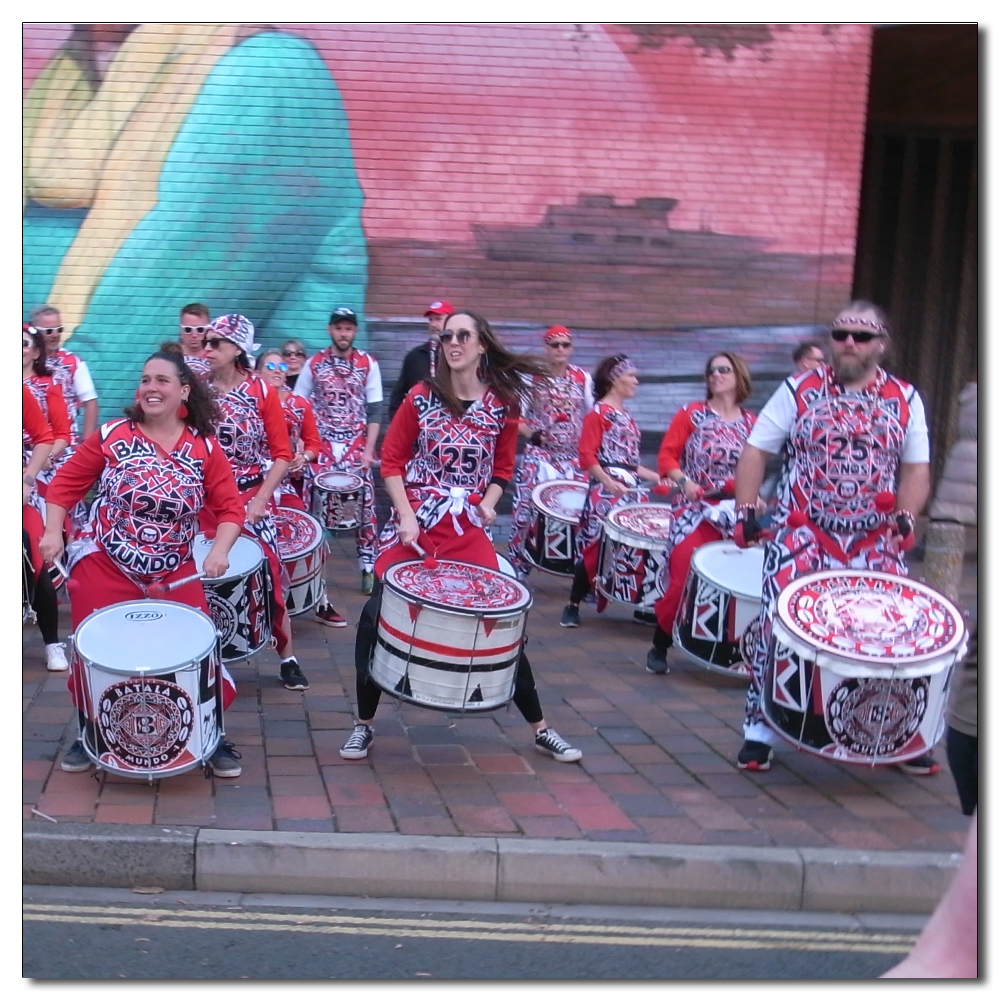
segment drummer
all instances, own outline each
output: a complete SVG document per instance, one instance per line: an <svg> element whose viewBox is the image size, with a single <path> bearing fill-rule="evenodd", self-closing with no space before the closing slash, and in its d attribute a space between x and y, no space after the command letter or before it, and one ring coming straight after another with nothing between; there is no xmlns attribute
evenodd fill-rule
<svg viewBox="0 0 1000 1000"><path fill-rule="evenodd" d="M133 405L126 409L126 419L110 420L82 442L48 487L45 533L38 546L42 558L50 564L63 555L63 520L67 510L96 484L97 492L86 527L67 553L72 621L75 629L92 612L116 603L146 598L148 586L184 579L197 573L192 548L201 508L208 508L218 523L215 539L202 567L208 578L222 576L228 568L228 554L240 533L245 513L229 465L214 436L219 413L204 384L188 369L179 352L156 352L145 363ZM236 778L241 772L239 753L230 742L223 742L209 760L215 776ZM193 580L170 592L170 599L210 613L201 581ZM63 771L86 771L91 762L79 738L62 758ZM71 672L68 684L78 710L84 679ZM236 690L224 669L223 707L229 707Z"/></svg>
<svg viewBox="0 0 1000 1000"><path fill-rule="evenodd" d="M663 594L655 603L656 626L652 647L647 654L646 668L650 673L663 674L668 672L666 654L672 643L672 629L695 550L705 544L731 537L735 514L732 503L720 505L728 481L733 479L737 462L756 419L754 414L741 406L752 392L750 373L743 359L731 352L723 351L708 358L705 367L706 400L691 403L678 410L664 436L658 455L659 473L679 489L676 510L669 537L668 580Z"/></svg>
<svg viewBox="0 0 1000 1000"><path fill-rule="evenodd" d="M514 482L513 530L509 545L509 559L522 579L529 574L532 567L524 552L524 544L532 518L531 490L545 477L585 482L586 478L579 465L579 443L584 417L594 406L593 380L586 370L569 363L573 350L572 336L566 326L549 327L543 335L544 350L550 371L550 378L538 384L530 395L519 424L519 432L528 442L518 464Z"/></svg>
<svg viewBox="0 0 1000 1000"><path fill-rule="evenodd" d="M394 510L381 535L374 593L361 612L355 647L357 678L358 724L339 752L346 759L365 758L374 739L373 721L382 691L367 675L376 643L383 574L395 562L417 558L414 542L438 558L450 557L497 570L497 554L484 529L496 522L496 506L514 471L519 400L524 376L546 377L546 369L540 361L510 353L500 344L486 319L474 313L461 312L449 315L439 336L439 363L435 374L411 388L393 419L382 446L382 476ZM534 731L535 748L561 762L578 761L583 755L547 726L540 706L529 662L522 650L518 663L512 700Z"/></svg>
<svg viewBox="0 0 1000 1000"><path fill-rule="evenodd" d="M221 411L218 439L232 468L246 513L243 533L260 544L266 557L270 576L274 636L280 661L280 679L287 690L304 691L309 685L294 655L290 617L285 604L281 563L277 548L277 531L271 511L275 504L274 493L283 479L293 457L281 404L277 392L251 371L251 357L259 345L254 344L254 328L250 320L238 313L218 317L210 323L205 343L210 372L207 380ZM215 524L209 513L202 518L202 529L209 532Z"/></svg>
<svg viewBox="0 0 1000 1000"><path fill-rule="evenodd" d="M576 540L576 568L568 603L561 614L560 625L564 627L579 627L579 604L590 591L596 574L602 522L612 507L626 500L639 503L641 497L636 491L640 480L656 484L662 481L656 472L639 464L640 429L625 407L625 401L634 396L638 385L638 369L625 353L602 359L593 376L594 389L600 401L584 417L578 452L580 467L589 476L589 488L581 514Z"/></svg>
<svg viewBox="0 0 1000 1000"><path fill-rule="evenodd" d="M912 546L915 518L928 500L930 488L928 435L923 404L914 387L887 373L881 365L890 343L889 324L881 308L860 299L838 313L831 326L828 351L833 363L785 380L762 409L738 464L735 478L737 511L734 539L741 548L760 540L756 501L768 457L786 448L774 519L780 525L765 551L760 634L747 695L743 745L736 758L739 769L768 771L777 739L761 712L761 686L778 594L792 579L821 569L860 568L907 576L907 567L901 550ZM940 767L930 753L897 765L912 775L936 774ZM890 530L883 529L883 515L876 509L876 495L884 491L895 492L895 509L889 516ZM808 519L802 528L786 525L791 512Z"/></svg>

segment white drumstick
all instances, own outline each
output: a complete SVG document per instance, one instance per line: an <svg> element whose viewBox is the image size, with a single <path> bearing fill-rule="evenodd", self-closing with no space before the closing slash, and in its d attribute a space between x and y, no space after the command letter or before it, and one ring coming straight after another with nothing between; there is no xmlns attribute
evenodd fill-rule
<svg viewBox="0 0 1000 1000"><path fill-rule="evenodd" d="M166 594L187 584L205 578L205 572L201 572L173 581L168 584L155 583L150 585L147 589L147 596L154 598L159 598Z"/></svg>

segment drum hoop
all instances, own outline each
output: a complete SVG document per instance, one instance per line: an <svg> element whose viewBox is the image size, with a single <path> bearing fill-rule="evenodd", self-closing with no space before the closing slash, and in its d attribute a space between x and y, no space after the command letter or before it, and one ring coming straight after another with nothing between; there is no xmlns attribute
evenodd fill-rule
<svg viewBox="0 0 1000 1000"><path fill-rule="evenodd" d="M726 593L758 602L762 599L762 590L750 592L739 589L731 582L721 582L708 574L705 567L700 564L711 554L711 550L720 550L724 548L732 551L734 555L754 559L759 558L761 563L761 572L763 572L763 553L761 549L741 549L731 541L722 540L704 544L696 549L691 559L691 567L698 577L710 583Z"/></svg>
<svg viewBox="0 0 1000 1000"><path fill-rule="evenodd" d="M460 560L448 559L449 562L478 569L487 569L511 580L523 589L527 595L524 602L505 609L486 609L482 610L458 608L411 594L390 579L390 574L399 567L420 563L422 560L406 560L395 563L386 570L383 579L384 587L406 601L461 617L504 619L526 613L533 606L533 598L530 591L523 584L499 570Z"/></svg>
<svg viewBox="0 0 1000 1000"><path fill-rule="evenodd" d="M197 656L184 661L181 665L175 664L162 668L162 673L176 672L202 663L206 657L210 657L218 642L218 632L214 621L201 610L179 602L165 601L134 600L115 603L93 611L83 620L70 636L75 652L87 666L95 665L105 672L123 676L150 677L160 676L160 673L152 673L152 668L134 667L125 671L108 666L82 652L79 646L78 636L91 620L113 609L128 606L141 605L148 610L155 605L167 605L184 609L204 619L211 630L212 638L206 650Z"/></svg>
<svg viewBox="0 0 1000 1000"><path fill-rule="evenodd" d="M326 470L315 475L313 482L313 488L318 489L322 492L331 493L340 495L352 493L363 488L365 479L355 473L337 470ZM324 481L333 476L349 477L356 484L348 488L334 488L328 485L324 486Z"/></svg>
<svg viewBox="0 0 1000 1000"><path fill-rule="evenodd" d="M581 505L581 509L574 519L568 519L560 514L545 507L540 501L541 492L554 486L570 486L581 492L585 503L588 490L587 484L578 480L558 479L553 479L538 484L531 490L530 503L535 510L544 516L568 525L575 527L579 526L583 505Z"/></svg>
<svg viewBox="0 0 1000 1000"><path fill-rule="evenodd" d="M214 587L218 585L248 578L260 570L266 559L264 548L257 540L241 534L234 543L233 549L243 541L248 542L256 546L259 551L259 558L255 565L245 572L241 573L232 572L232 563L226 574L220 577L203 578L203 585ZM200 538L206 538L202 532L196 536L195 543Z"/></svg>
<svg viewBox="0 0 1000 1000"><path fill-rule="evenodd" d="M319 520L307 512L278 504L278 511L294 511L296 515L307 517L318 528L317 537L314 543L293 555L283 555L281 550L280 531L278 531L279 541L277 546L279 561L283 563L303 558L311 554L322 545L325 539L325 530Z"/></svg>
<svg viewBox="0 0 1000 1000"><path fill-rule="evenodd" d="M610 538L615 541L628 542L633 538L646 544L634 545L632 547L645 549L662 548L669 544L669 538L660 538L636 533L618 523L616 516L629 509L638 508L659 508L669 512L673 520L673 511L668 505L648 503L617 504L609 511L603 520L603 528Z"/></svg>
<svg viewBox="0 0 1000 1000"><path fill-rule="evenodd" d="M778 595L777 610L772 623L775 638L798 655L841 676L850 677L892 679L907 679L932 675L947 669L963 656L967 645L967 631L961 616L950 602L946 602L954 612L961 627L947 645L934 651L909 657L894 666L890 658L880 660L864 655L856 656L819 647L788 620L787 606L791 587L787 587ZM842 576L848 571L822 571L797 578L795 584L809 577L826 576ZM862 571L853 571L869 577L875 576L887 580L909 580L891 574Z"/></svg>

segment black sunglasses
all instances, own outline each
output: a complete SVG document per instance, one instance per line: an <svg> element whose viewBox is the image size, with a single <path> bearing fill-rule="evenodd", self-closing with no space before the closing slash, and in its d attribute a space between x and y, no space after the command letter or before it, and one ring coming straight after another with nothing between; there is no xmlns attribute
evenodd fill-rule
<svg viewBox="0 0 1000 1000"><path fill-rule="evenodd" d="M438 335L439 342L443 344L449 344L453 338L460 344L468 343L471 338L472 332L468 330L461 330L457 332L448 331L443 332Z"/></svg>
<svg viewBox="0 0 1000 1000"><path fill-rule="evenodd" d="M217 349L223 343L227 342L225 338L215 337L204 338L202 346L213 349Z"/></svg>
<svg viewBox="0 0 1000 1000"><path fill-rule="evenodd" d="M306 357L306 353L303 351L298 351L284 350L282 352L282 356L287 358L294 357Z"/></svg>
<svg viewBox="0 0 1000 1000"><path fill-rule="evenodd" d="M57 326L59 327L43 328L37 328L38 332L43 335L56 334L62 334L64 330L64 326Z"/></svg>
<svg viewBox="0 0 1000 1000"><path fill-rule="evenodd" d="M856 344L865 344L877 338L881 338L883 335L875 332L847 330L841 329L835 329L831 331L831 338L838 343L844 343L850 335Z"/></svg>
<svg viewBox="0 0 1000 1000"><path fill-rule="evenodd" d="M562 348L568 349L572 347L571 342L550 342L548 345L549 347L557 349Z"/></svg>
<svg viewBox="0 0 1000 1000"><path fill-rule="evenodd" d="M194 332L202 334L208 329L207 325L200 326L181 326L181 330L186 334Z"/></svg>

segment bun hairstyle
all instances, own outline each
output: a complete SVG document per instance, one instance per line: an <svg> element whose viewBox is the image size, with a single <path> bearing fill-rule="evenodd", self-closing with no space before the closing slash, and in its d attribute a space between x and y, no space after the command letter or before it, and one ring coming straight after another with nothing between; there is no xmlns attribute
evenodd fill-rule
<svg viewBox="0 0 1000 1000"><path fill-rule="evenodd" d="M180 383L190 390L186 401L187 415L182 418L183 422L205 437L214 435L222 414L206 383L195 375L184 361L184 348L179 342L166 341L161 343L158 351L148 357L144 363L154 360L163 360L173 365ZM146 415L137 401L124 409L125 415L130 419L140 424L144 422Z"/></svg>

